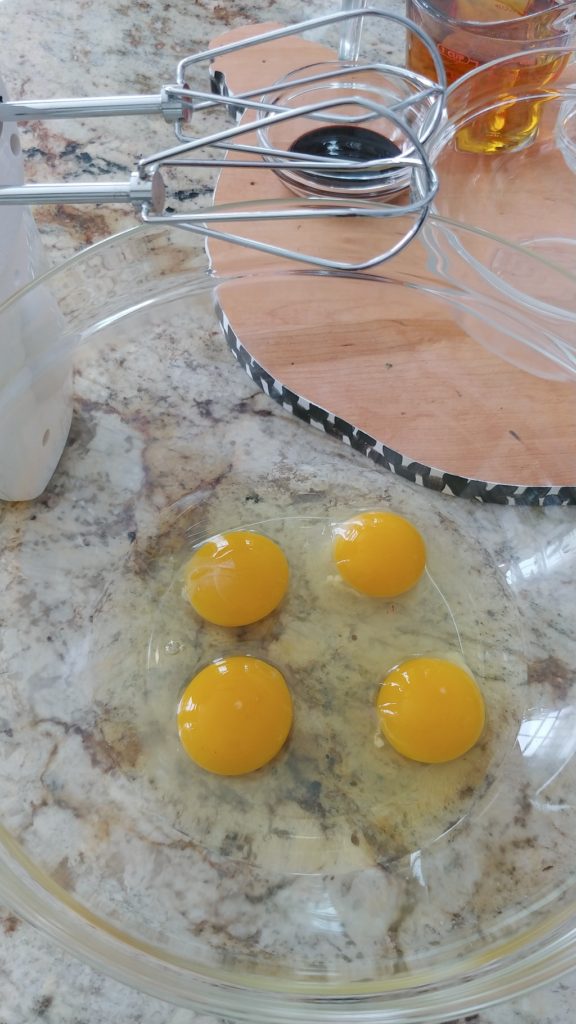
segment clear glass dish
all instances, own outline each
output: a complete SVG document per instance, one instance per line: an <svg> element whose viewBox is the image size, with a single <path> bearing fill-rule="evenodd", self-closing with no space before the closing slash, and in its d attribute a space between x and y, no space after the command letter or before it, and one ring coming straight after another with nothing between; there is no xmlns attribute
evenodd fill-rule
<svg viewBox="0 0 576 1024"><path fill-rule="evenodd" d="M573 98L566 101L562 107L558 123L557 131L558 133L557 138L559 147L570 169L576 173L576 102Z"/></svg>
<svg viewBox="0 0 576 1024"><path fill-rule="evenodd" d="M299 117L267 126L258 131L265 159L268 148L290 150L298 146L306 148L315 139L319 155L369 159L413 154L413 148L400 125L383 116L368 116L366 111L352 105L349 100L367 99L389 108L424 91L429 81L418 76L415 82L377 70L356 70L354 64L322 62L316 65L295 70L277 83L277 90L268 98L276 105L291 109L338 99L341 104L319 119L319 115ZM360 198L393 197L410 185L411 170L404 167L396 170L390 168L384 173L371 171L346 174L344 195L349 199ZM293 192L305 196L334 194L343 197L343 175L299 172L297 166L276 172ZM431 95L426 102L421 101L403 111L403 120L419 138L423 124L433 115L437 97ZM323 75L322 79L311 84L291 84L311 75Z"/></svg>
<svg viewBox="0 0 576 1024"><path fill-rule="evenodd" d="M445 122L429 144L429 155L441 184L433 205L440 216L480 230L464 239L433 219L425 230L438 274L471 294L482 295L486 310L493 300L501 304L497 323L488 331L484 321L464 312L458 320L469 334L506 360L541 378L572 380L576 366L576 292L570 278L576 272L576 244L573 215L576 194L570 109L573 102L576 65L571 48L532 50L526 67L518 54L481 66L454 83L447 92ZM568 273L550 274L531 258L538 255ZM514 251L493 241L496 234L516 247Z"/></svg>
<svg viewBox="0 0 576 1024"><path fill-rule="evenodd" d="M97 968L150 993L198 1011L249 1022L432 1022L479 1009L556 977L576 964L575 897L575 509L523 509L467 502L418 488L293 419L235 365L214 314L225 287L241 287L254 303L270 281L284 278L287 307L295 284L306 272L270 270L222 281L209 272L203 245L183 232L137 228L86 251L2 307L0 317L24 315L35 289L48 289L64 322L59 340L4 387L2 410L43 380L73 382L72 432L55 474L38 499L1 506L2 715L0 722L0 896L22 915ZM267 772L228 781L204 775L181 756L174 721L177 693L197 667L228 644L279 661L293 686L297 727L284 755ZM374 688L391 661L421 651L459 651L475 673L488 701L488 730L472 757L437 768L409 763L372 743ZM178 593L181 568L198 540L222 530L251 524L287 545L295 586L281 614L233 638L213 634L193 622ZM327 540L332 524L364 508L391 508L415 521L427 539L429 578L412 596L372 608L331 587ZM365 286L383 290L390 278L371 276Z"/></svg>

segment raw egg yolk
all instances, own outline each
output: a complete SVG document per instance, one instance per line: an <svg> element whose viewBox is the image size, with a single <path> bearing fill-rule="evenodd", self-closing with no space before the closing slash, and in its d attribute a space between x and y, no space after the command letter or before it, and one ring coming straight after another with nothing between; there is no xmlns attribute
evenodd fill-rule
<svg viewBox="0 0 576 1024"><path fill-rule="evenodd" d="M484 701L479 687L469 672L448 660L428 657L417 657L403 662L389 673L382 684L377 699L377 707L382 733L395 750L409 759L425 763L440 763L453 760L461 756L475 745L483 731L485 720Z"/></svg>
<svg viewBox="0 0 576 1024"><path fill-rule="evenodd" d="M185 568L185 591L192 606L199 615L218 626L237 627L248 625L265 617L276 608L286 593L289 576L289 567L285 556L280 547L266 536L250 531L237 531L218 535L203 544L193 555Z"/></svg>
<svg viewBox="0 0 576 1024"><path fill-rule="evenodd" d="M179 736L185 750L192 760L205 769L220 775L241 775L254 771L266 764L280 751L290 731L293 716L291 695L282 674L270 664L250 656L231 656L217 661L205 667L189 682L179 703L177 714Z"/></svg>
<svg viewBox="0 0 576 1024"><path fill-rule="evenodd" d="M349 585L358 591L374 597L393 598L411 589L417 583L425 569L426 559L426 550L423 538L417 529L404 518L392 512L364 512L336 527L333 543L333 557L340 574Z"/></svg>

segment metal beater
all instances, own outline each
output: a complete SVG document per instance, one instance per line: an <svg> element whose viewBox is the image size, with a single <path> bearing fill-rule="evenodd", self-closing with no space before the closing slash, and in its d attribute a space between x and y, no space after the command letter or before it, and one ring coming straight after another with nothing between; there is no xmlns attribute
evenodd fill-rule
<svg viewBox="0 0 576 1024"><path fill-rule="evenodd" d="M0 189L0 205L60 203L132 203L144 222L169 225L326 269L351 271L370 269L389 259L410 242L424 223L437 189L437 178L427 158L424 145L442 119L446 82L443 64L432 41L422 29L404 17L370 7L350 9L347 0L340 11L188 56L178 64L175 84L165 85L154 95L5 102L0 104L0 122L63 118L160 114L174 129L178 144L140 159L127 182L10 185ZM335 97L288 108L282 104L282 81L230 96L213 70L217 60L235 52L331 26L340 28L340 45L335 55L338 60L314 71L290 76L290 87L330 87ZM409 218L409 227L382 252L361 262L351 263L285 248L239 235L225 225L275 220L335 218ZM295 169L303 185L298 188L299 199L196 209L171 210L177 190L170 191L161 170L216 168L268 167L288 182ZM379 118L391 126L397 140L392 155L342 157L309 151L278 148L262 142L273 126L299 118L366 129ZM431 52L438 82L433 82L409 70L384 63L358 61L359 39L368 24L378 26L393 22L416 34ZM190 126L197 112L220 110L234 114L252 114L237 124L197 138L190 133ZM192 88L187 79L197 65L207 65L211 70L207 90ZM383 84L367 93L349 94L358 76L367 72ZM346 82L345 100L337 91ZM246 140L257 132L259 144Z"/></svg>

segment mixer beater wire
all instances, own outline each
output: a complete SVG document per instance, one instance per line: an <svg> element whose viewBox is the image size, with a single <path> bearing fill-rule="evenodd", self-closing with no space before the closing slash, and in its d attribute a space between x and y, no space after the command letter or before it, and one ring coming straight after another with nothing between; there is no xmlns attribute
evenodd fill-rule
<svg viewBox="0 0 576 1024"><path fill-rule="evenodd" d="M144 222L165 224L322 268L348 271L372 269L402 250L422 227L439 184L424 147L443 117L446 80L442 61L432 41L422 29L404 17L360 4L354 8L345 0L340 11L231 42L186 57L178 64L175 84L165 85L156 95L0 102L0 122L61 118L160 114L173 127L179 143L138 160L128 182L37 184L0 188L0 204L85 203L133 203ZM374 220L408 218L409 226L374 256L355 262L297 251L223 229L223 225L350 217ZM239 52L332 26L340 28L340 45L332 60L292 72L277 81L231 95L217 62ZM283 199L230 203L196 209L174 210L172 203L179 190L170 191L161 169L225 168L230 169L265 168L278 175L296 196ZM431 53L437 79L436 83L410 70L372 60L359 60L361 38L368 26L378 28L394 23L417 35ZM240 123L197 137L190 133L195 114L221 112L231 115ZM208 64L210 89L194 89L187 80L197 65ZM270 136L288 129L295 136L291 146L274 142Z"/></svg>

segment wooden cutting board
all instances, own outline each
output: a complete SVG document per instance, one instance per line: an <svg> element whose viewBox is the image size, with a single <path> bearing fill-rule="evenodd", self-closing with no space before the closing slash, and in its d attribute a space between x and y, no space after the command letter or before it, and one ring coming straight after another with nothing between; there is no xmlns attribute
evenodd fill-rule
<svg viewBox="0 0 576 1024"><path fill-rule="evenodd" d="M424 247L419 240L368 278L356 275L327 276L300 269L296 263L212 239L208 243L212 267L221 275L256 272L254 277L218 286L217 307L225 336L235 357L261 389L299 418L339 438L389 470L432 489L502 504L576 504L576 385L537 378L501 360L467 336L453 321L448 306L427 292L406 285L405 276L430 280ZM292 248L358 260L379 252L397 226L384 221L354 219L272 223L242 228L246 234ZM316 43L292 37L219 58L214 70L230 95L269 84L295 68L336 57L334 52ZM292 195L277 175L263 164L261 168L222 170L215 194L215 204L270 198L288 198ZM252 25L217 38L214 46L274 27Z"/></svg>

